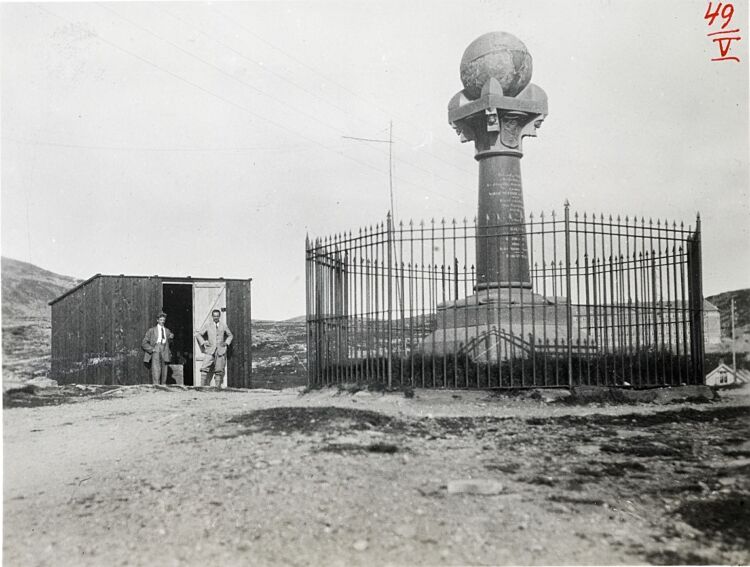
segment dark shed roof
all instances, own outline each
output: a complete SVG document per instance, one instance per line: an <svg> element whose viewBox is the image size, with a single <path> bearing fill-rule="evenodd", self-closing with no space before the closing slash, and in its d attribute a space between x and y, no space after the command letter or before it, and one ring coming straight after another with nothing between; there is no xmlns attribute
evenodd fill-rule
<svg viewBox="0 0 750 567"><path fill-rule="evenodd" d="M252 281L252 278L194 278L191 276L162 276L158 275L150 276L126 275L125 274L113 275L106 275L98 273L68 290L48 303L51 306L69 295L86 286L96 279L104 277L137 278L137 279L158 278L165 281L182 281L186 282L217 281Z"/></svg>

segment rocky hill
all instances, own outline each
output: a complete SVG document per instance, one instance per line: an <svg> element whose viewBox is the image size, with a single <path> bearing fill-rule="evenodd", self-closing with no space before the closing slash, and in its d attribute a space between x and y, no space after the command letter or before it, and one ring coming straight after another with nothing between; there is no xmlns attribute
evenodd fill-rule
<svg viewBox="0 0 750 567"><path fill-rule="evenodd" d="M735 298L735 330L738 335L741 334L750 333L750 288L725 292L705 298L718 308L721 314L721 325L722 337L729 337L731 334L731 299Z"/></svg>
<svg viewBox="0 0 750 567"><path fill-rule="evenodd" d="M732 352L741 354L742 366L747 367L750 362L750 289L739 289L706 297L707 300L719 309L721 317L721 340L720 344L707 345L707 354L713 355L707 358L707 368L715 367L714 361L729 360ZM735 341L731 340L731 298L735 298Z"/></svg>
<svg viewBox="0 0 750 567"><path fill-rule="evenodd" d="M257 387L269 387L273 388L305 385L307 380L306 367L306 328L305 317L300 320L277 321L253 320L253 345L252 349L253 359L253 384Z"/></svg>
<svg viewBox="0 0 750 567"><path fill-rule="evenodd" d="M3 326L32 321L50 321L50 309L48 302L79 283L77 279L48 271L31 264L2 256L1 261L2 289L2 310Z"/></svg>
<svg viewBox="0 0 750 567"><path fill-rule="evenodd" d="M10 383L49 375L50 360L51 314L49 302L80 282L75 278L57 274L28 263L9 258L1 257L2 303L3 383Z"/></svg>

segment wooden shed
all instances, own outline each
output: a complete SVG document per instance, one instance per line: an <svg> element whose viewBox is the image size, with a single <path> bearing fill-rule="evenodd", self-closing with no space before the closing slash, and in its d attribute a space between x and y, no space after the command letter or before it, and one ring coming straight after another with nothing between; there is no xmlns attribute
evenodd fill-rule
<svg viewBox="0 0 750 567"><path fill-rule="evenodd" d="M247 388L251 386L252 358L251 279L214 279L183 277L107 275L97 274L50 302L52 327L51 350L51 377L62 384L69 383L116 385L151 383L148 369L144 364L141 343L147 329L155 325L157 314L162 310L168 315L166 325L175 335L171 348L173 356L169 375L177 383L191 385L200 383L199 367L204 357L192 333L210 319L212 310L221 309L223 319L234 334L224 380L224 386Z"/></svg>

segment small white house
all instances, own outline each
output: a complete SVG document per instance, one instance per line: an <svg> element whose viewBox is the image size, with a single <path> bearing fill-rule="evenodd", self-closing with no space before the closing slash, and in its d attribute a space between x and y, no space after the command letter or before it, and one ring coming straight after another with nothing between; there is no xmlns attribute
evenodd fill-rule
<svg viewBox="0 0 750 567"><path fill-rule="evenodd" d="M743 369L737 369L736 376L733 372L732 368L725 363L721 362L716 368L707 374L705 383L709 386L725 387L737 384L745 384L750 383L750 371Z"/></svg>

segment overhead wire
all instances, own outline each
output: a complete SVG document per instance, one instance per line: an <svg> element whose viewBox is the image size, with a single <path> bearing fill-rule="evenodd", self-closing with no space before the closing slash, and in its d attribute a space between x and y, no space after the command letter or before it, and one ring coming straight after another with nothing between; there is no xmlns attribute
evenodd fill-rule
<svg viewBox="0 0 750 567"><path fill-rule="evenodd" d="M358 115L352 114L347 110L331 101L320 96L292 80L260 62L248 56L219 39L211 35L195 24L185 19L162 7L155 5L151 5L150 7L190 27L206 37L213 42L221 46L254 65L264 72L272 75L292 86L305 92L313 97L334 108L340 112L361 121L365 121Z"/></svg>
<svg viewBox="0 0 750 567"><path fill-rule="evenodd" d="M396 116L403 122L409 124L421 132L425 132L421 126L407 119L400 117L386 108L354 91L322 73L305 62L272 43L241 23L235 18L230 17L217 8L216 4L211 5L211 11L217 14L231 24L241 29L253 37L301 65L313 73L355 97L358 98L389 116ZM439 139L437 141L445 146L449 149L465 158L465 155L459 152L457 148ZM474 172L449 164L464 172L474 175ZM432 156L437 159L441 159L436 156Z"/></svg>
<svg viewBox="0 0 750 567"><path fill-rule="evenodd" d="M162 152L215 152L219 153L226 152L251 152L258 151L281 152L283 153L304 151L306 147L291 148L287 146L275 147L262 146L248 147L209 148L169 147L118 146L63 143L25 139L6 135L2 135L1 139L25 144L76 149L127 151Z"/></svg>
<svg viewBox="0 0 750 567"><path fill-rule="evenodd" d="M91 36L105 44L169 75L176 79L189 85L208 95L213 97L250 115L293 134L297 137L304 139L324 149L381 174L388 175L388 172L368 163L358 159L332 147L326 145L278 122L254 112L250 109L216 93L157 64L152 61L109 40L94 32ZM460 200L446 196L424 186L405 179L399 179L403 182L425 190L442 198L456 202L461 202ZM32 3L36 8L70 24L75 23L37 3Z"/></svg>
<svg viewBox="0 0 750 567"><path fill-rule="evenodd" d="M210 62L181 47L170 40L138 24L107 5L96 3L99 7L111 12L131 25L167 43L182 52L215 69L235 81L278 103L278 98L224 70ZM317 123L340 134L344 134L344 131L332 125L330 121L324 120L288 103L284 105L293 109ZM401 161L418 170L431 175L447 183L453 184L463 189L459 184L419 165L407 160ZM247 57L232 48L213 38L201 30L197 30L213 41L257 65L264 71L269 71L266 67ZM273 72L272 74L276 76L309 94L318 97L305 88L301 87ZM174 18L185 23L181 18L174 16L169 11L159 10ZM385 156L386 152L376 150Z"/></svg>

